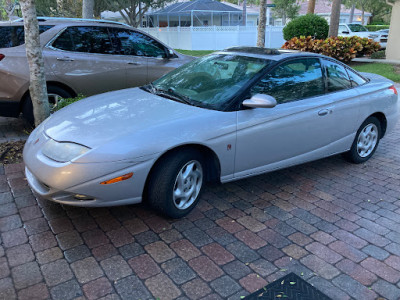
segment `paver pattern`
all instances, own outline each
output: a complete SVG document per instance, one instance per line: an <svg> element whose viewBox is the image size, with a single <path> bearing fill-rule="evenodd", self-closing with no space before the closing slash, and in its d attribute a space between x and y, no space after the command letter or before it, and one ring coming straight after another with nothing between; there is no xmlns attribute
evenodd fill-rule
<svg viewBox="0 0 400 300"><path fill-rule="evenodd" d="M28 133L32 130L30 126L26 123L26 121L21 118L17 119L14 118L10 118L0 117L0 143L12 141L26 140L28 136Z"/></svg>
<svg viewBox="0 0 400 300"><path fill-rule="evenodd" d="M333 157L232 183L207 187L197 208L187 217L180 220L164 219L143 205L90 209L70 207L35 198L24 179L23 164L0 165L0 299L177 299L238 299L293 271L333 299L400 299L400 123L395 132L384 137L373 159L364 164L356 165L345 162L340 156Z"/></svg>

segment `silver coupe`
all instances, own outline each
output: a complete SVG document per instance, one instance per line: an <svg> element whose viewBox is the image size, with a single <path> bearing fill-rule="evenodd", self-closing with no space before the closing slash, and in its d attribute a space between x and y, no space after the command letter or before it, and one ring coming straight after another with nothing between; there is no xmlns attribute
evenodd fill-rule
<svg viewBox="0 0 400 300"><path fill-rule="evenodd" d="M341 153L349 160L355 163L365 162L373 155L382 137L394 128L400 109L396 88L390 80L373 74L361 74L334 59L317 54L288 52L258 48L231 48L198 59L175 70L146 86L105 93L79 101L55 113L34 130L27 141L24 151L26 177L33 191L47 199L64 204L88 207L122 205L147 201L158 211L175 219L189 213L197 203L203 186L208 181L227 182L276 170Z"/></svg>

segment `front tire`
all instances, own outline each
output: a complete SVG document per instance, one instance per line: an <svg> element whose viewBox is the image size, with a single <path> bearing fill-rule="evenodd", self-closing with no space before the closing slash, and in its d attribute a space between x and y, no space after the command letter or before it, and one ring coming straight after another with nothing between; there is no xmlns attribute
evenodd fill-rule
<svg viewBox="0 0 400 300"><path fill-rule="evenodd" d="M376 150L378 146L381 135L381 125L378 119L374 117L368 117L363 123L358 130L352 146L349 151L344 154L344 157L349 161L356 164L363 163L370 159Z"/></svg>
<svg viewBox="0 0 400 300"><path fill-rule="evenodd" d="M148 199L152 207L161 213L172 218L180 218L188 214L198 203L203 185L205 180L204 175L203 158L201 154L195 151L184 150L173 153L167 156L156 166L151 175L147 193Z"/></svg>

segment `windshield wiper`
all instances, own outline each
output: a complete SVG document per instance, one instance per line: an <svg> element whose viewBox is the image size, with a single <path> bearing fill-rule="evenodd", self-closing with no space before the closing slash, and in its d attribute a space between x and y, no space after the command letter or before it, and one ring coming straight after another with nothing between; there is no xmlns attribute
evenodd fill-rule
<svg viewBox="0 0 400 300"><path fill-rule="evenodd" d="M153 90L154 94L161 95L169 98L186 104L193 105L193 104L190 98L186 96L180 94L175 91L174 89L170 88L166 90L167 89L161 89L157 88L152 84L150 85Z"/></svg>

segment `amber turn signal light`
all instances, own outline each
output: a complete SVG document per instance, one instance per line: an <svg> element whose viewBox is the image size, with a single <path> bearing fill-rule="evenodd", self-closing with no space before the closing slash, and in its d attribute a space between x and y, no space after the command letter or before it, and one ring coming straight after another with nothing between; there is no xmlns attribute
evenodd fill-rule
<svg viewBox="0 0 400 300"><path fill-rule="evenodd" d="M132 177L133 176L133 172L126 174L109 180L101 182L100 184L104 185L111 184L126 180Z"/></svg>

